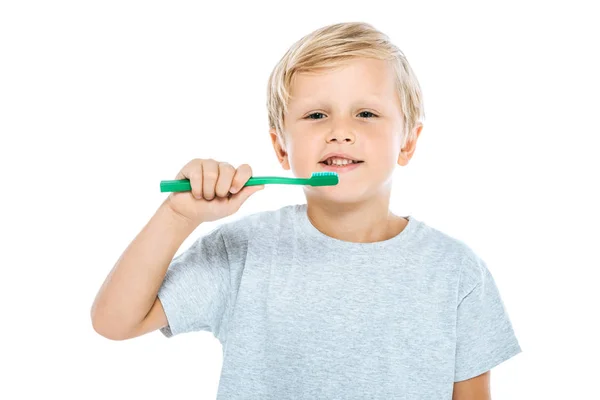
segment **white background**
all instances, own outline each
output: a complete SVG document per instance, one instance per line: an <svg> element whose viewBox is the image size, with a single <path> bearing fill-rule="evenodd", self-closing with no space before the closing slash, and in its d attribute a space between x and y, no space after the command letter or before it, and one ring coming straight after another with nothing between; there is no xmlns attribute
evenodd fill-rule
<svg viewBox="0 0 600 400"><path fill-rule="evenodd" d="M1 262L0 397L4 399L62 398L73 399L215 399L222 361L221 344L208 332L191 333L167 340L158 332L118 343L95 334L89 315L94 296L118 257L153 214L166 195L159 190L159 180L170 179L192 158L212 158L251 165L255 175L289 175L278 164L269 140L265 102L267 78L275 64L293 42L317 28L336 22L365 21L387 34L404 51L423 88L426 117L414 157L408 166L396 170L392 209L398 214L411 215L469 244L487 263L501 292L523 352L492 370L493 399L551 399L600 398L597 386L599 351L598 307L599 175L599 27L590 2L557 1L475 2L255 2L223 3L132 1L5 1L0 4L0 88ZM272 185L250 198L235 217L305 201L300 186ZM215 227L212 223L200 226L179 249L186 249L198 236Z"/></svg>

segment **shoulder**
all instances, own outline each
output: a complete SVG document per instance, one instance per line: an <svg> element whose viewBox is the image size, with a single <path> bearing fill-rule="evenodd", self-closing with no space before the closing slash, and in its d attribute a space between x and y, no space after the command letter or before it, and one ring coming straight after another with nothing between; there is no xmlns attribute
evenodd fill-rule
<svg viewBox="0 0 600 400"><path fill-rule="evenodd" d="M486 263L474 249L463 240L452 237L443 233L439 234L446 236L446 240L452 242L457 255L457 262L459 278L459 298L463 297L470 292L476 287L484 283L489 277L490 273Z"/></svg>
<svg viewBox="0 0 600 400"><path fill-rule="evenodd" d="M247 240L253 237L263 237L268 236L270 232L277 231L281 225L289 222L297 210L298 205L288 205L274 209L261 211L243 215L235 214L221 224L218 228L226 241L232 241Z"/></svg>
<svg viewBox="0 0 600 400"><path fill-rule="evenodd" d="M474 249L462 239L451 235L424 222L419 221L420 239L420 245L430 256L435 258L453 270L459 277L460 285L466 288L465 290L471 289L478 284L482 282L488 272L486 263Z"/></svg>
<svg viewBox="0 0 600 400"><path fill-rule="evenodd" d="M467 259L472 261L478 259L477 255L471 247L464 240L452 235L429 224L423 221L417 220L414 236L417 238L418 248L425 254L427 254L438 261L456 266L458 271Z"/></svg>

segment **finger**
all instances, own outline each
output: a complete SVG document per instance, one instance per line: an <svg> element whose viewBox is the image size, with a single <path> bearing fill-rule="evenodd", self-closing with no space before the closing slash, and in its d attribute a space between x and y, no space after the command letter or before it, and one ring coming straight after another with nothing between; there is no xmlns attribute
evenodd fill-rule
<svg viewBox="0 0 600 400"><path fill-rule="evenodd" d="M216 185L215 190L215 194L220 197L227 197L236 170L232 165L226 162L221 162L218 164L219 168L219 174Z"/></svg>
<svg viewBox="0 0 600 400"><path fill-rule="evenodd" d="M229 201L234 205L234 210L238 210L245 201L253 194L259 191L264 189L265 185L258 185L254 186L246 186L242 188L239 192L231 197Z"/></svg>
<svg viewBox="0 0 600 400"><path fill-rule="evenodd" d="M204 160L203 165L203 195L204 199L209 200L214 199L215 195L215 187L218 177L218 163L214 160L210 159L208 160Z"/></svg>
<svg viewBox="0 0 600 400"><path fill-rule="evenodd" d="M252 171L251 167L247 164L241 164L237 169L233 178L229 191L234 194L239 192L252 175Z"/></svg>
<svg viewBox="0 0 600 400"><path fill-rule="evenodd" d="M184 165L174 178L176 180L185 179L189 179L189 176L191 172L194 168L196 168L198 163L201 163L202 160L198 159L193 159Z"/></svg>
<svg viewBox="0 0 600 400"><path fill-rule="evenodd" d="M192 195L197 199L201 199L203 195L203 166L201 162L197 162L193 167L190 172L189 178L191 187Z"/></svg>
<svg viewBox="0 0 600 400"><path fill-rule="evenodd" d="M177 180L187 179L190 181L191 191L194 198L198 199L202 198L202 160L198 159L194 159L187 163L180 171L175 178Z"/></svg>

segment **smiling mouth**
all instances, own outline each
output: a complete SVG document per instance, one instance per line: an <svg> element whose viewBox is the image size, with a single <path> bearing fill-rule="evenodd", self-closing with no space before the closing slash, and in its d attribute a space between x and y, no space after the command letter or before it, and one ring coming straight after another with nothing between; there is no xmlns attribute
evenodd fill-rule
<svg viewBox="0 0 600 400"><path fill-rule="evenodd" d="M331 159L329 159L319 162L320 163L329 166L338 166L342 167L348 165L364 163L361 161L346 160L342 162L336 161L335 162Z"/></svg>

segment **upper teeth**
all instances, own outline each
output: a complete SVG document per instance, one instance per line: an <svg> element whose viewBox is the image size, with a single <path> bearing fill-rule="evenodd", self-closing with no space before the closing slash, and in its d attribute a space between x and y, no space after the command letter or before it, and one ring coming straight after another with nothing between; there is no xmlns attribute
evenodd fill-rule
<svg viewBox="0 0 600 400"><path fill-rule="evenodd" d="M350 163L356 163L357 161L350 160L341 158L330 158L324 161L328 165L333 165L331 164L338 165L346 165Z"/></svg>

